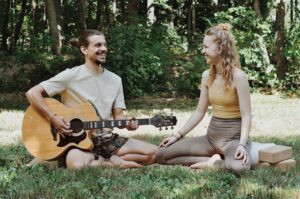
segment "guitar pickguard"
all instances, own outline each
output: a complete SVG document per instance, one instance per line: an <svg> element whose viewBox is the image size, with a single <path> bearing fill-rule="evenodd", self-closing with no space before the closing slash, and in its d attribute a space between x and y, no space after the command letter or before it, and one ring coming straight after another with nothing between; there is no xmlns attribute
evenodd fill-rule
<svg viewBox="0 0 300 199"><path fill-rule="evenodd" d="M58 144L56 145L59 147L63 147L69 144L70 143L76 143L77 145L82 141L85 139L86 139L87 135L86 132L83 132L81 135L77 136L71 136L65 135L65 137L63 137L63 136L59 134L60 140Z"/></svg>

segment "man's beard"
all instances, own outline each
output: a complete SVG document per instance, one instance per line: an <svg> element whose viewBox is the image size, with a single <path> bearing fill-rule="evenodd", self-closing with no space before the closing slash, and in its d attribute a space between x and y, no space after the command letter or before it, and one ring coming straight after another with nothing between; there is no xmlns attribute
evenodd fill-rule
<svg viewBox="0 0 300 199"><path fill-rule="evenodd" d="M97 59L96 61L95 59L95 63L98 65L103 65L107 62L106 61L102 61Z"/></svg>

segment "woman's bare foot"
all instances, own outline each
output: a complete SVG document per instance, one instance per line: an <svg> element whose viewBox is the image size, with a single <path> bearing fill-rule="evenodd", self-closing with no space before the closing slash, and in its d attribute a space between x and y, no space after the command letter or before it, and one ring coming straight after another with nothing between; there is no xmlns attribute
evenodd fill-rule
<svg viewBox="0 0 300 199"><path fill-rule="evenodd" d="M200 169L204 168L213 167L218 160L222 160L219 154L214 154L208 161L204 162L200 162L190 165L190 168L195 169Z"/></svg>

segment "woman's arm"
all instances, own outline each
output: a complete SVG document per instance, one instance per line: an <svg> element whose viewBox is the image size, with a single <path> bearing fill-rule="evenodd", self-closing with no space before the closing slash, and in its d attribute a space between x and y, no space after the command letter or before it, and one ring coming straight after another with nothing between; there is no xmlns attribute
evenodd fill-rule
<svg viewBox="0 0 300 199"><path fill-rule="evenodd" d="M185 124L180 130L179 132L183 138L183 136L184 136L192 130L203 118L207 111L209 101L208 98L208 90L206 84L207 86L207 80L209 75L209 71L208 70L204 72L203 72L202 76L201 85L201 91L200 96L197 107L195 111L190 117Z"/></svg>
<svg viewBox="0 0 300 199"><path fill-rule="evenodd" d="M242 119L241 130L241 134L239 146L237 149L236 154L236 158L238 159L242 159L243 157L243 162L246 164L249 160L247 156L248 156L245 152L246 150L241 149L241 147L245 149L246 147L248 138L250 133L252 118L251 112L250 91L248 80L246 75L243 71L239 70L237 70L234 76L234 84L236 88L238 97L241 115Z"/></svg>
<svg viewBox="0 0 300 199"><path fill-rule="evenodd" d="M200 96L197 107L195 111L190 117L182 128L174 135L170 137L166 138L161 142L159 146L166 147L170 145L183 137L193 129L203 118L207 110L208 106L208 92L206 84L207 84L207 80L209 76L209 71L208 70L204 72L203 72L202 76L201 85L201 91Z"/></svg>

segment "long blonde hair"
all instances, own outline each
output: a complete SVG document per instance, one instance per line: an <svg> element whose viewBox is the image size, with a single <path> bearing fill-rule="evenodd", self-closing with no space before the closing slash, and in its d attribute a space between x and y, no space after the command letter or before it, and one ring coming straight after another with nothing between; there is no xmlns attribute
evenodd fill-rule
<svg viewBox="0 0 300 199"><path fill-rule="evenodd" d="M214 36L215 36L215 40L214 41L218 44L221 49L221 54L220 52L222 67L222 77L224 78L225 82L225 88L231 88L231 86L233 79L233 68L236 67L240 68L240 61L238 51L237 51L235 43L236 43L235 39L233 35L230 31L231 30L231 26L232 25L224 23L226 24L220 24L210 28L206 30L205 35ZM214 81L216 77L216 66L212 65L210 69L208 82L208 86L211 86Z"/></svg>

